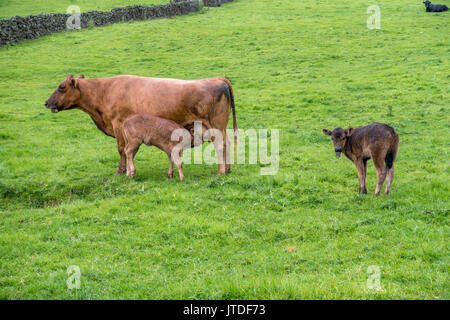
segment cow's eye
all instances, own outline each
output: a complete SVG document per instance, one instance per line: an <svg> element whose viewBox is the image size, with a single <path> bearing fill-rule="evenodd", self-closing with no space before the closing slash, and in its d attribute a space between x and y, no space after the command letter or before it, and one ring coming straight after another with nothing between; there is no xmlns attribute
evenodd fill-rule
<svg viewBox="0 0 450 320"><path fill-rule="evenodd" d="M65 90L65 86L60 86L59 89L61 90Z"/></svg>

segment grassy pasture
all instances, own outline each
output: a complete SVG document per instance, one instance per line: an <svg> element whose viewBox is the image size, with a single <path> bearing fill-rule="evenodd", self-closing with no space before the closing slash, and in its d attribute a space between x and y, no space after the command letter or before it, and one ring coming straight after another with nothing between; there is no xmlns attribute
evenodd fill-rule
<svg viewBox="0 0 450 320"><path fill-rule="evenodd" d="M113 298L130 299L254 299L324 299L426 299L450 299L449 262L449 44L449 13L426 14L422 2L378 0L381 11L381 30L369 30L366 26L367 1L306 1L240 0L217 8L206 8L203 12L170 19L125 23L52 35L0 49L0 297L7 299L106 299ZM75 110L52 114L42 105L67 73L98 77L126 74L193 79L223 75L230 78L235 89L238 127L280 129L280 170L275 176L260 176L260 165L235 165L230 176L216 176L217 165L184 165L186 181L167 180L167 156L157 149L142 147L136 159L137 177L133 180L114 175L119 161L115 141L99 132L87 114ZM360 126L376 121L391 124L400 135L400 148L390 197L359 195L356 168L346 159L335 160L331 141L321 133L322 128ZM78 265L81 271L81 289L67 290L67 266ZM367 288L368 267L374 265L381 269L380 291ZM369 161L368 190L373 193L376 178L373 164ZM107 9L128 1L104 1L99 9ZM24 4L6 16L31 12ZM89 10L97 8L91 0Z"/></svg>

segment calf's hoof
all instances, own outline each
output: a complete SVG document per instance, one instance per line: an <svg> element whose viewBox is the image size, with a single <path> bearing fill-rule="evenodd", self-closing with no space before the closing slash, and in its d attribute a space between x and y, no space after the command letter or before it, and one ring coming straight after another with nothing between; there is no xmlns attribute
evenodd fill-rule
<svg viewBox="0 0 450 320"><path fill-rule="evenodd" d="M180 176L180 181L184 181L185 177L184 176Z"/></svg>
<svg viewBox="0 0 450 320"><path fill-rule="evenodd" d="M129 178L133 178L135 175L135 171L133 172L134 171L130 172L127 172L127 177Z"/></svg>
<svg viewBox="0 0 450 320"><path fill-rule="evenodd" d="M361 194L367 194L367 190L365 189L360 189L359 192Z"/></svg>
<svg viewBox="0 0 450 320"><path fill-rule="evenodd" d="M126 170L118 169L116 173L117 175L121 175L125 173Z"/></svg>
<svg viewBox="0 0 450 320"><path fill-rule="evenodd" d="M168 176L169 179L172 179L173 177L173 173L169 173Z"/></svg>

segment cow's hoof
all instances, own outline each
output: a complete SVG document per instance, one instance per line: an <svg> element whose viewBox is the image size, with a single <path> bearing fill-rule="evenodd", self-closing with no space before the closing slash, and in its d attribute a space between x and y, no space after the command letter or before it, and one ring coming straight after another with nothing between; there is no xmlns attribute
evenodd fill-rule
<svg viewBox="0 0 450 320"><path fill-rule="evenodd" d="M173 178L173 174L168 174L168 178L171 179Z"/></svg>
<svg viewBox="0 0 450 320"><path fill-rule="evenodd" d="M127 174L128 179L129 178L133 178L135 176L135 172L130 172L128 173Z"/></svg>
<svg viewBox="0 0 450 320"><path fill-rule="evenodd" d="M116 173L117 175L121 175L125 173L126 170L124 170L118 169Z"/></svg>

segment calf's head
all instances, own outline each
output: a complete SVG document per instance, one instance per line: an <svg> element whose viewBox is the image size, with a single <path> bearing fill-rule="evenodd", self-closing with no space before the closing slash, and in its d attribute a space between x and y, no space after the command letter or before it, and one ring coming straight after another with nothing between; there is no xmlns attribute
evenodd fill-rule
<svg viewBox="0 0 450 320"><path fill-rule="evenodd" d="M355 129L351 128L345 130L341 128L337 128L332 131L325 129L323 129L323 133L328 136L331 136L334 145L335 155L336 153L336 158L339 158L341 153L343 150L349 136L350 137Z"/></svg>
<svg viewBox="0 0 450 320"><path fill-rule="evenodd" d="M78 84L79 84L79 79L84 79L84 76L82 75L75 79L71 73L66 78L66 79L61 82L58 87L53 93L50 98L46 100L45 105L48 108L54 113L64 110L72 109L78 105L80 100L80 96L81 96Z"/></svg>

